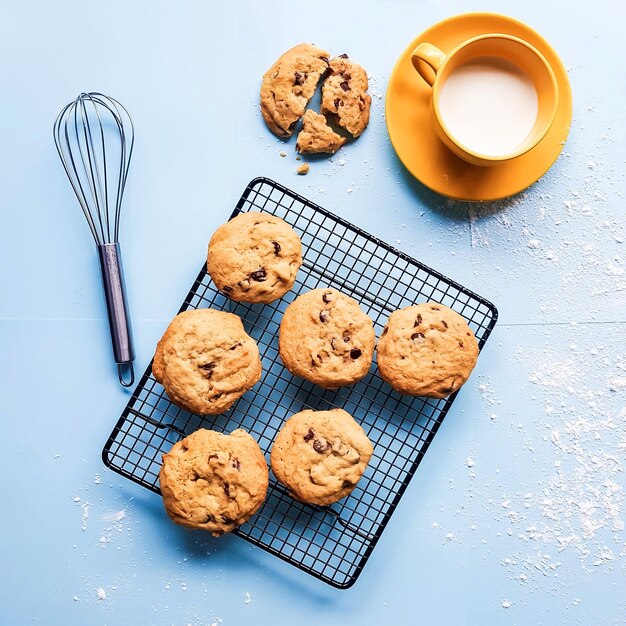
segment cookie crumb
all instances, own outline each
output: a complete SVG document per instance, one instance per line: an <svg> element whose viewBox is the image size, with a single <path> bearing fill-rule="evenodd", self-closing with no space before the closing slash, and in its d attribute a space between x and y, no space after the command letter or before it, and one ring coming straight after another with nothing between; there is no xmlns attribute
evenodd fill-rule
<svg viewBox="0 0 626 626"><path fill-rule="evenodd" d="M280 151L279 154L282 157L286 157L287 155L288 154L284 151Z"/></svg>
<svg viewBox="0 0 626 626"><path fill-rule="evenodd" d="M302 159L301 156L296 156L296 160L299 161L303 160Z"/></svg>
<svg viewBox="0 0 626 626"><path fill-rule="evenodd" d="M308 163L303 163L303 164L299 166L296 170L297 174L301 175L305 175L309 173L310 167Z"/></svg>

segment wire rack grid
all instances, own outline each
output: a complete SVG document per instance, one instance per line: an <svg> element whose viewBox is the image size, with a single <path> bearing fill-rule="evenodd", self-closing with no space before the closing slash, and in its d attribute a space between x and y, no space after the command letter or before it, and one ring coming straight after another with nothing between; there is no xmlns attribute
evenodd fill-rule
<svg viewBox="0 0 626 626"><path fill-rule="evenodd" d="M490 302L277 183L258 177L247 186L231 217L250 211L268 212L287 221L302 238L304 260L293 289L285 297L269 305L231 302L217 290L203 266L180 310L207 307L230 311L242 317L247 331L259 344L263 369L261 381L222 416L199 416L183 410L170 402L148 366L103 449L103 461L109 468L159 494L158 477L162 455L178 440L201 427L227 432L244 427L258 442L268 458L275 435L289 416L306 408L321 410L337 407L346 410L362 425L374 446L374 454L365 473L350 496L328 507L317 507L297 502L271 477L266 501L257 514L234 533L335 587L348 588L356 581L457 394L441 400L398 395L381 379L374 362L367 376L354 385L330 392L291 375L283 366L278 353L278 328L285 309L299 294L318 287L333 287L356 299L374 322L378 337L391 311L419 302L437 301L459 312L471 326L482 349L496 322L497 310Z"/></svg>

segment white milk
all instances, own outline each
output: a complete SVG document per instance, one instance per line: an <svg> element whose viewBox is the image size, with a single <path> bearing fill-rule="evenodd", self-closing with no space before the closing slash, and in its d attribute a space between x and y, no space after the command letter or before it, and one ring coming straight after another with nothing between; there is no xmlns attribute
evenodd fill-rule
<svg viewBox="0 0 626 626"><path fill-rule="evenodd" d="M522 144L534 126L538 110L538 97L532 80L516 66L507 60L493 57L485 57L472 60L453 71L445 82L440 92L439 105L441 116L450 133L463 145L478 153L490 156L502 156L510 153Z"/></svg>

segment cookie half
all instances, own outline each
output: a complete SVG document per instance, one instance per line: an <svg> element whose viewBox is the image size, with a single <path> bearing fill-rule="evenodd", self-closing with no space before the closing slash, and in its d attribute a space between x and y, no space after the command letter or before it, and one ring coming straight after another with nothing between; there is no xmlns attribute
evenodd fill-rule
<svg viewBox="0 0 626 626"><path fill-rule="evenodd" d="M268 485L268 469L263 453L254 439L245 430L237 429L229 435L210 430L200 429L175 444L169 453L163 455L163 463L159 474L160 486L166 512L175 523L188 527L209 530L215 537L231 531L248 520L259 509L265 498Z"/></svg>
<svg viewBox="0 0 626 626"><path fill-rule="evenodd" d="M355 138L362 134L369 122L371 102L371 96L367 94L368 86L368 77L364 68L348 59L346 55L333 58L330 62L330 74L323 83L321 112L325 114L331 114L338 125L344 128Z"/></svg>
<svg viewBox="0 0 626 626"><path fill-rule="evenodd" d="M255 341L246 334L241 319L234 314L210 309L188 310L176 316L157 345L152 367L152 372L156 380L162 384L169 398L180 407L199 414L219 414L225 411L261 378L261 365L258 347Z"/></svg>
<svg viewBox="0 0 626 626"><path fill-rule="evenodd" d="M364 472L373 453L373 445L359 424L346 412L340 409L326 411L305 410L290 417L278 434L271 450L271 467L278 480L287 487L291 495L299 501L324 506L335 502L351 493Z"/></svg>
<svg viewBox="0 0 626 626"><path fill-rule="evenodd" d="M285 310L279 329L279 353L284 364L291 373L326 388L334 389L344 385L350 385L364 377L368 372L372 361L375 339L372 320L362 311L357 301L332 288L320 288L308 292L296 298Z"/></svg>
<svg viewBox="0 0 626 626"><path fill-rule="evenodd" d="M329 53L310 44L303 43L293 47L282 55L263 76L260 95L261 111L268 128L278 136L288 137L293 134L297 121L301 118L309 101L314 94L319 81L328 68Z"/></svg>
<svg viewBox="0 0 626 626"><path fill-rule="evenodd" d="M435 302L428 302L392 312L378 342L377 351L377 362L381 377L398 392L410 395L437 398L444 398L458 390L468 379L476 363L479 350L476 338L464 319L450 308Z"/></svg>
<svg viewBox="0 0 626 626"><path fill-rule="evenodd" d="M211 239L208 248L207 269L217 287L231 299L239 301L269 303L282 296L293 287L297 272L302 263L302 249L300 239L293 229L282 219L265 213L251 212L240 214L216 230Z"/></svg>

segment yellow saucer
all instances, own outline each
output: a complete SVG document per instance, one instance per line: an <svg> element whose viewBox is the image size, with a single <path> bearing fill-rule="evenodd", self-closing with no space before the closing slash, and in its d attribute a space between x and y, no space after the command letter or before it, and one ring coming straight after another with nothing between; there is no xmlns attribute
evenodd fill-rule
<svg viewBox="0 0 626 626"><path fill-rule="evenodd" d="M487 13L472 13L453 17L436 24L424 32L410 44L399 59L390 77L386 98L386 123L391 142L398 156L407 169L422 183L434 191L450 198L467 201L488 201L501 199L516 194L532 184L545 174L559 156L569 132L572 115L572 95L567 73L557 54L543 38L528 26L509 17ZM534 148L516 159L489 167L472 165L456 156L439 140L432 125L429 110L432 90L412 67L411 54L417 45L426 41L448 52L467 39L486 33L503 33L523 39L538 49L545 57L555 73L559 91L559 105L554 123L544 139Z"/></svg>

